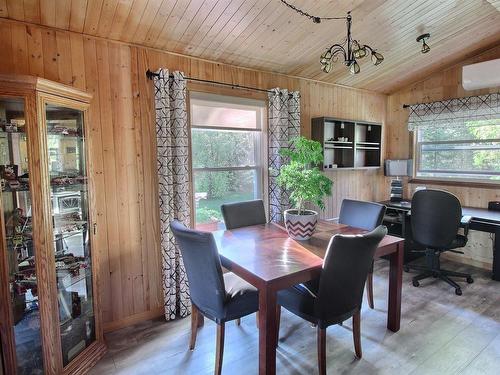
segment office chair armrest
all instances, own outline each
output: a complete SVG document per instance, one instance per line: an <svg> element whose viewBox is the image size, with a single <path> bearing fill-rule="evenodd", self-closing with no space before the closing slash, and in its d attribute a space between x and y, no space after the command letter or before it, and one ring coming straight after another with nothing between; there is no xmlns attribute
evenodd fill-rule
<svg viewBox="0 0 500 375"><path fill-rule="evenodd" d="M472 219L472 216L467 215L463 215L461 219L461 225L460 225L464 230L464 235L466 236L468 235L470 223Z"/></svg>

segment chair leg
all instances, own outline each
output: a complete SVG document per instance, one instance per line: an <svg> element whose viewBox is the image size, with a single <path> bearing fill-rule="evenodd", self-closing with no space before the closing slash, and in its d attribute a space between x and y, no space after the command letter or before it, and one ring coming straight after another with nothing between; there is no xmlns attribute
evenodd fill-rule
<svg viewBox="0 0 500 375"><path fill-rule="evenodd" d="M318 365L319 375L326 375L326 329L321 329L318 325L317 332L317 343L318 361Z"/></svg>
<svg viewBox="0 0 500 375"><path fill-rule="evenodd" d="M442 273L439 277L439 278L447 283L451 286L455 288L456 289L461 289L459 285L454 280L450 279L447 275L443 274Z"/></svg>
<svg viewBox="0 0 500 375"><path fill-rule="evenodd" d="M359 359L363 358L362 357L361 339L360 330L360 312L358 311L357 313L353 315L352 319L353 333L353 337L356 356Z"/></svg>
<svg viewBox="0 0 500 375"><path fill-rule="evenodd" d="M257 311L255 316L256 318L256 328L259 329L259 312Z"/></svg>
<svg viewBox="0 0 500 375"><path fill-rule="evenodd" d="M241 325L241 319L239 318L235 320L236 325L239 326Z"/></svg>
<svg viewBox="0 0 500 375"><path fill-rule="evenodd" d="M204 317L201 313L200 311L198 314L198 327L200 327L204 326Z"/></svg>
<svg viewBox="0 0 500 375"><path fill-rule="evenodd" d="M276 307L276 347L278 346L279 336L280 323L281 313L281 307L282 306L278 305Z"/></svg>
<svg viewBox="0 0 500 375"><path fill-rule="evenodd" d="M372 309L374 309L373 290L373 272L369 272L367 277L366 284L367 294L369 307Z"/></svg>
<svg viewBox="0 0 500 375"><path fill-rule="evenodd" d="M222 370L223 357L224 345L225 327L225 323L219 323L221 324L217 324L217 332L216 353L215 369L214 374L216 375L220 375Z"/></svg>
<svg viewBox="0 0 500 375"><path fill-rule="evenodd" d="M194 304L192 304L191 315L191 334L189 348L191 351L194 350L196 342L197 332L199 324L198 319L200 314L198 310Z"/></svg>
<svg viewBox="0 0 500 375"><path fill-rule="evenodd" d="M435 274L431 271L427 271L413 277L412 280L414 284L420 280L422 280L433 276Z"/></svg>
<svg viewBox="0 0 500 375"><path fill-rule="evenodd" d="M471 278L471 274L468 274L460 272L445 270L441 270L441 273L447 276L457 277L466 278Z"/></svg>

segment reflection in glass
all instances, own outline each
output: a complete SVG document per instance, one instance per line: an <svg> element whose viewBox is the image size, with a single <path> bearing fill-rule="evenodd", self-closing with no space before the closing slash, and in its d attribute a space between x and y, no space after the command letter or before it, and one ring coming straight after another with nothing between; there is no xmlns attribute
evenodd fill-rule
<svg viewBox="0 0 500 375"><path fill-rule="evenodd" d="M51 191L55 259L59 309L60 329L64 367L95 340L95 322L93 304L91 253L89 237L89 222L87 180L85 157L85 144L83 124L83 113L77 110L46 104L46 113L48 157Z"/></svg>
<svg viewBox="0 0 500 375"><path fill-rule="evenodd" d="M0 99L0 170L5 238L4 248L7 253L7 265L9 273L9 280L10 300L14 326L15 346L18 370L18 374L43 374L43 362L40 329L40 319L37 280L35 265L35 251L32 238L32 216L30 196L26 130L24 104L21 99Z"/></svg>

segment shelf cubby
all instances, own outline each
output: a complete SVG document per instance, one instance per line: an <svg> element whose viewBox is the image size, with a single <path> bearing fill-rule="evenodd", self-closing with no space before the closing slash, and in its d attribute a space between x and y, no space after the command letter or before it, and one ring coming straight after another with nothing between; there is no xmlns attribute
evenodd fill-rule
<svg viewBox="0 0 500 375"><path fill-rule="evenodd" d="M349 120L324 117L312 118L312 139L321 143L323 147L324 164L321 166L323 170L346 169L376 168L381 166L381 156L382 128L381 124L366 123Z"/></svg>

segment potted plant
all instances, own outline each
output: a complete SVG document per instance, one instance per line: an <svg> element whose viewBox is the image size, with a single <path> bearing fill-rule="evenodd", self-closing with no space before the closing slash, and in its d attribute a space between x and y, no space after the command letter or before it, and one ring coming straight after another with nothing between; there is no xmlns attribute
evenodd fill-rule
<svg viewBox="0 0 500 375"><path fill-rule="evenodd" d="M305 204L310 203L315 204L322 209L324 209L323 198L331 194L333 182L328 178L319 170L318 165L323 165L322 145L318 142L302 137L297 137L292 142L294 147L280 150L280 155L289 158L289 162L281 167L277 179L278 185L286 189L290 195L290 201L293 207L284 212L285 225L290 237L297 240L306 240L311 237L315 229L318 217L318 212L306 209Z"/></svg>

